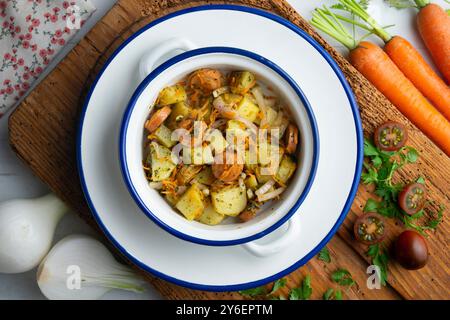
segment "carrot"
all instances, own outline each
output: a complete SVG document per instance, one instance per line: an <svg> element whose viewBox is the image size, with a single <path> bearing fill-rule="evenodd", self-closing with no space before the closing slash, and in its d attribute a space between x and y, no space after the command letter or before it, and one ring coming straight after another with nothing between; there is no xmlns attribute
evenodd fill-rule
<svg viewBox="0 0 450 320"><path fill-rule="evenodd" d="M420 10L417 16L417 23L419 32L436 65L446 80L449 85L450 83L450 18L444 10L439 5L428 3L428 1L420 0L415 0L420 9Z"/></svg>
<svg viewBox="0 0 450 320"><path fill-rule="evenodd" d="M350 52L350 61L355 68L359 71L381 92L407 117L448 155L450 156L450 124L445 117L441 115L400 70L384 51L375 44L365 41L358 44L353 37L343 26L332 12L324 5L324 9L316 9L313 15L312 24L338 41L348 48Z"/></svg>
<svg viewBox="0 0 450 320"><path fill-rule="evenodd" d="M340 2L346 10L359 17L371 27L367 27L358 23L357 25L378 36L385 42L384 50L397 66L425 97L429 99L438 110L450 121L450 89L423 58L419 52L405 39L399 36L392 36L382 27L354 0L340 0ZM347 19L342 19L348 22L353 23Z"/></svg>
<svg viewBox="0 0 450 320"><path fill-rule="evenodd" d="M450 124L428 101L404 75L397 67L385 52L378 46L366 41L362 41L359 46L350 52L350 61L355 68L359 71L381 92L409 119L422 131L442 149L446 154L450 156Z"/></svg>
<svg viewBox="0 0 450 320"><path fill-rule="evenodd" d="M434 105L449 121L450 119L450 88L444 82L427 63L420 54L408 41L403 38L395 35L389 42L387 42L384 48L385 51L398 67L406 76Z"/></svg>

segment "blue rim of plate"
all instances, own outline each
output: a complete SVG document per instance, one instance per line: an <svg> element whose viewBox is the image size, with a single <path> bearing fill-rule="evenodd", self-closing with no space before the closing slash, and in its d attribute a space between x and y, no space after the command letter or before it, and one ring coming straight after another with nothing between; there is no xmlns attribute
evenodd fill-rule
<svg viewBox="0 0 450 320"><path fill-rule="evenodd" d="M159 226L171 234L183 240L199 244L213 246L228 246L241 244L259 239L267 235L275 230L285 223L298 209L308 194L315 177L318 165L319 149L319 136L315 117L309 102L299 86L283 69L268 59L249 51L232 47L203 47L182 53L166 61L152 71L139 85L132 96L125 110L122 121L119 137L119 157L122 174L126 185L132 197L141 209L143 213ZM131 115L133 111L137 101L141 96L142 92L151 84L154 79L169 68L190 58L208 54L214 54L217 53L223 53L241 56L251 59L271 69L279 75L290 85L302 102L303 106L307 113L312 132L313 140L313 156L312 163L308 178L304 188L294 204L283 217L282 217L274 224L264 230L250 236L242 238L230 240L211 240L195 237L179 231L175 229L158 218L146 205L137 191L130 176L129 169L127 162L126 143L126 137Z"/></svg>
<svg viewBox="0 0 450 320"><path fill-rule="evenodd" d="M263 10L247 7L235 5L205 5L177 11L157 19L140 29L119 46L109 58L97 76L87 96L81 112L78 129L77 138L77 165L80 176L81 185L87 202L97 223L105 235L113 244L116 248L138 267L162 279L187 288L198 290L213 291L218 292L243 290L260 286L276 280L294 271L306 263L318 253L331 239L345 219L357 192L362 169L363 157L363 133L362 126L357 104L351 89L339 67L329 54L313 39L305 32L291 22L281 17ZM225 285L206 285L194 283L178 279L167 275L146 265L135 258L113 237L101 220L89 195L83 171L81 155L81 150L82 132L84 120L89 102L99 80L106 69L119 52L130 42L142 33L156 25L169 19L182 15L194 12L207 10L223 10L238 11L257 15L279 23L300 36L317 50L328 63L335 73L342 85L350 102L355 125L357 142L357 160L355 169L355 173L351 188L343 209L335 224L330 231L325 237L317 246L301 259L289 267L269 277L262 279L241 284Z"/></svg>

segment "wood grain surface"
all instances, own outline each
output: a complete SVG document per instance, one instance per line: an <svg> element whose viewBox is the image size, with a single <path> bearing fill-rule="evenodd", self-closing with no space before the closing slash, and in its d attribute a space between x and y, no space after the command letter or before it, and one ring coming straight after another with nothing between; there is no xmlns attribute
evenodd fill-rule
<svg viewBox="0 0 450 320"><path fill-rule="evenodd" d="M401 181L409 181L420 175L426 178L433 209L437 210L438 203L450 207L448 192L450 184L450 159L414 126L398 112L396 108L339 54L318 35L308 23L283 0L245 0L223 1L171 0L120 0L59 65L26 99L9 118L10 144L22 160L88 223L99 230L84 200L77 173L75 141L78 118L84 95L104 62L123 41L142 26L168 13L184 8L206 4L229 3L258 7L275 13L290 20L308 33L324 47L338 63L355 93L360 109L365 135L369 136L376 126L387 120L396 120L406 124L410 133L409 144L421 151L419 163L402 168L394 179ZM357 196L343 225L327 246L331 252L332 262L327 264L315 258L287 277L288 286L282 290L286 296L290 288L297 287L307 273L311 275L313 290L312 299L320 299L327 288L340 288L330 280L331 273L338 268L347 268L358 285L343 289L344 299L450 299L450 287L448 241L449 223L445 217L437 232L430 234L427 240L431 257L426 267L417 271L407 271L390 261L388 285L379 290L369 290L366 285L368 260L365 254L367 247L358 244L351 235L355 218L362 213L362 209L370 193L365 186L360 186ZM243 299L239 293L215 293L198 291L182 288L141 272L165 297L172 299ZM389 237L386 242L388 248L396 235L404 229L399 222L389 220Z"/></svg>

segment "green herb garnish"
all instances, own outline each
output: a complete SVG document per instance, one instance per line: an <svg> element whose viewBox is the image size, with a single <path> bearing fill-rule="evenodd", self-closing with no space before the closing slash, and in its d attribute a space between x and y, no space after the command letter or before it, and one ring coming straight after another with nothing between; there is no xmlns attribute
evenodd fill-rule
<svg viewBox="0 0 450 320"><path fill-rule="evenodd" d="M327 263L330 263L331 261L331 259L329 251L327 247L325 245L320 251L318 255L318 259Z"/></svg>
<svg viewBox="0 0 450 320"><path fill-rule="evenodd" d="M371 259L373 264L379 267L380 271L379 277L380 283L384 286L386 286L388 276L387 269L389 257L386 251L387 250L382 249L380 245L379 244L376 244L369 246L368 250L366 253Z"/></svg>
<svg viewBox="0 0 450 320"><path fill-rule="evenodd" d="M272 294L278 290L286 286L287 280L285 278L281 278L276 281L275 282L273 287L270 293L268 294Z"/></svg>
<svg viewBox="0 0 450 320"><path fill-rule="evenodd" d="M254 297L265 295L267 294L267 291L265 287L263 286L259 286L261 287L252 288L244 290L239 291L239 293L245 296Z"/></svg>
<svg viewBox="0 0 450 320"><path fill-rule="evenodd" d="M331 288L330 288L324 293L323 298L323 300L342 300L342 294L341 290L335 290Z"/></svg>
<svg viewBox="0 0 450 320"><path fill-rule="evenodd" d="M292 289L289 296L289 300L308 300L312 294L311 279L310 275L306 275L300 287Z"/></svg>
<svg viewBox="0 0 450 320"><path fill-rule="evenodd" d="M387 152L378 150L371 142L365 139L364 144L364 154L370 161L364 163L365 172L362 173L361 179L364 184L375 184L375 194L382 199L379 201L369 198L364 208L364 212L376 212L386 217L398 219L408 228L413 229L424 235L426 230L435 229L441 221L443 211L437 213L438 217L432 220L426 225L420 225L415 222L426 214L424 209L412 216L408 215L402 211L398 204L398 197L404 186L402 183L393 183L392 179L395 172L406 164L409 164L417 162L419 155L416 149L406 146L395 152ZM424 184L426 180L422 177L418 177L415 182Z"/></svg>
<svg viewBox="0 0 450 320"><path fill-rule="evenodd" d="M336 270L331 276L331 279L335 282L343 286L351 286L355 284L355 281L353 280L351 275L349 271L341 268L341 269Z"/></svg>

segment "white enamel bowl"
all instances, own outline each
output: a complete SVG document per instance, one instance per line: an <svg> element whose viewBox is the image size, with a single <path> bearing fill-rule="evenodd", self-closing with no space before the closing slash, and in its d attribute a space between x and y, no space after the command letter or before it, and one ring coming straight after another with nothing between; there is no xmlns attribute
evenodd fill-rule
<svg viewBox="0 0 450 320"><path fill-rule="evenodd" d="M182 39L171 39L160 46L165 50L153 50L143 58L141 67L143 71L147 65L153 65L157 59L155 53L166 53L175 49L183 49L188 50L166 61L148 75L138 87L131 99L125 112L120 137L120 158L123 175L130 193L146 215L168 232L185 240L207 245L235 245L255 240L266 235L280 226L294 214L306 197L313 182L318 160L319 140L317 128L311 108L305 96L292 78L274 63L254 53L241 49L225 47L209 47L190 50L185 45L192 42ZM189 221L173 209L157 191L150 188L142 167L143 152L142 143L145 139L144 123L148 117L149 107L153 105L161 89L170 84L176 83L192 72L203 67L217 68L223 70L250 70L264 83L271 86L284 103L292 121L300 128L300 150L297 156L299 167L280 200L276 200L262 208L256 218L244 223L232 222L215 226L210 226L194 221ZM263 250L273 252L282 249L281 242L285 245L290 245L289 240L295 238L289 235L293 232L299 232L300 226L291 225L300 223L295 219L289 222L289 232L284 234L274 245L269 244Z"/></svg>

